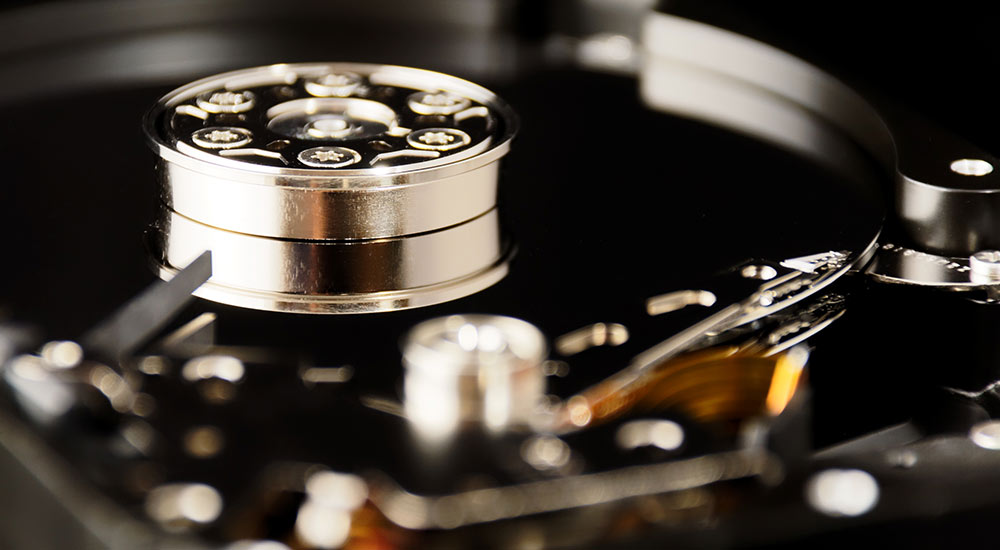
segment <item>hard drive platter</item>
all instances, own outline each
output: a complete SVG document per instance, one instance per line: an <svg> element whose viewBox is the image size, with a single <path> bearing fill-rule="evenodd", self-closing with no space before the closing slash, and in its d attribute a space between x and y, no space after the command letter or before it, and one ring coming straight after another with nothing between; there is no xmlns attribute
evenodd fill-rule
<svg viewBox="0 0 1000 550"><path fill-rule="evenodd" d="M809 41L794 9L677 2L524 2L480 0L400 3L52 2L10 7L0 14L4 184L0 344L0 475L5 491L0 538L3 548L496 548L830 545L881 535L920 545L979 538L997 504L1000 426L996 421L996 290L1000 284L996 159L968 142L992 146L982 128L928 100L981 99L969 84L900 91L891 71L874 78L858 55L822 44L843 23L865 35L897 36L849 11L829 17ZM926 62L925 75L932 83L953 66Z"/></svg>

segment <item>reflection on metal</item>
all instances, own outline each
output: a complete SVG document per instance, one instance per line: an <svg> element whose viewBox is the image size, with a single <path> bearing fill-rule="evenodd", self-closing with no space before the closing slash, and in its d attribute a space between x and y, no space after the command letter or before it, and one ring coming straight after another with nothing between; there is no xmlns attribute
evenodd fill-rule
<svg viewBox="0 0 1000 550"><path fill-rule="evenodd" d="M765 282L746 298L716 310L707 317L636 356L628 368L620 373L619 377L624 381L638 378L646 371L654 370L664 362L696 344L710 334L718 334L726 330L749 323L780 311L817 294L852 268L856 262L865 261L876 243L872 242L868 250L860 253L830 252L806 257L809 270L796 270ZM793 262L804 258L796 258L785 262Z"/></svg>
<svg viewBox="0 0 1000 550"><path fill-rule="evenodd" d="M161 340L161 346L164 350L175 351L186 349L208 348L215 343L215 328L216 314L211 312L205 312L173 331ZM153 370L150 374L159 374L164 370L150 364L147 368ZM153 358L146 357L143 361ZM143 369L142 364L139 369Z"/></svg>
<svg viewBox="0 0 1000 550"><path fill-rule="evenodd" d="M179 114L188 116L192 116L201 120L207 120L211 114L199 108L189 105L183 105L185 106L178 107L176 111Z"/></svg>
<svg viewBox="0 0 1000 550"><path fill-rule="evenodd" d="M829 294L808 305L801 311L796 312L792 317L769 332L761 341L769 348L762 353L765 358L785 351L797 346L824 329L843 316L846 311L844 296L836 294Z"/></svg>
<svg viewBox="0 0 1000 550"><path fill-rule="evenodd" d="M170 362L163 356L154 355L144 357L138 360L137 368L141 373L149 375L162 375L167 373L170 368Z"/></svg>
<svg viewBox="0 0 1000 550"><path fill-rule="evenodd" d="M896 449L886 453L886 459L889 464L896 468L907 469L913 468L920 461L917 453L909 449Z"/></svg>
<svg viewBox="0 0 1000 550"><path fill-rule="evenodd" d="M219 428L212 426L200 426L191 429L185 433L183 440L183 446L186 453L193 457L202 459L214 457L223 449L225 442L225 438L223 433Z"/></svg>
<svg viewBox="0 0 1000 550"><path fill-rule="evenodd" d="M974 425L970 430L969 437L975 444L982 448L992 450L1000 450L1000 421L995 420L991 420Z"/></svg>
<svg viewBox="0 0 1000 550"><path fill-rule="evenodd" d="M690 305L700 305L706 307L710 307L714 305L717 299L713 293L703 290L684 290L669 293L649 298L646 302L646 308L647 312L650 316L654 316L679 310Z"/></svg>
<svg viewBox="0 0 1000 550"><path fill-rule="evenodd" d="M1 372L6 383L13 391L13 395L16 401L31 418L42 425L50 424L67 412L76 402L76 398L69 384L61 380L57 374L46 367L45 363L40 357L33 355L21 355L12 359Z"/></svg>
<svg viewBox="0 0 1000 550"><path fill-rule="evenodd" d="M480 424L492 431L503 431L516 426L530 424L536 407L545 396L545 376L541 366L546 354L545 337L533 325L517 319L492 315L456 315L425 321L410 330L403 347L403 359L406 370L404 385L404 403L406 416L420 435L432 440L449 437L464 421Z"/></svg>
<svg viewBox="0 0 1000 550"><path fill-rule="evenodd" d="M318 97L345 97L349 96L357 90L363 83L362 78L357 74L346 72L332 72L322 76L308 79L304 83L305 90L311 94Z"/></svg>
<svg viewBox="0 0 1000 550"><path fill-rule="evenodd" d="M437 91L431 92L423 91L411 94L407 99L407 105L414 112L421 115L451 115L468 108L471 103L469 99L460 95L444 91Z"/></svg>
<svg viewBox="0 0 1000 550"><path fill-rule="evenodd" d="M961 175L976 177L988 175L994 170L993 165L984 160L978 159L960 159L953 161L950 165L950 169L954 172Z"/></svg>
<svg viewBox="0 0 1000 550"><path fill-rule="evenodd" d="M341 383L349 381L353 375L353 369L348 366L343 367L311 367L303 369L300 373L300 377L306 385Z"/></svg>
<svg viewBox="0 0 1000 550"><path fill-rule="evenodd" d="M765 400L766 408L768 413L776 416L783 411L794 396L799 386L800 379L809 357L809 350L803 346L798 346L781 355L775 365L770 384Z"/></svg>
<svg viewBox="0 0 1000 550"><path fill-rule="evenodd" d="M879 500L879 485L872 475L862 470L852 469L829 469L814 474L809 480L806 487L806 499L815 510L829 516L838 517L851 517L863 515L873 509Z"/></svg>
<svg viewBox="0 0 1000 550"><path fill-rule="evenodd" d="M308 498L324 506L349 510L357 509L364 503L368 495L368 491L364 481L354 475L341 473L325 470L313 474L307 479L305 488Z"/></svg>
<svg viewBox="0 0 1000 550"><path fill-rule="evenodd" d="M154 443L155 435L153 428L144 421L136 419L132 419L123 424L118 431L122 442L127 444L132 452L127 454L139 453L143 455L149 455Z"/></svg>
<svg viewBox="0 0 1000 550"><path fill-rule="evenodd" d="M395 400L384 397L367 395L359 397L359 402L364 406L370 409L401 418L405 418L406 415L402 404Z"/></svg>
<svg viewBox="0 0 1000 550"><path fill-rule="evenodd" d="M291 550L288 546L280 542L272 540L241 540L233 543L224 547L224 550Z"/></svg>
<svg viewBox="0 0 1000 550"><path fill-rule="evenodd" d="M561 378L566 376L570 373L570 368L567 362L559 360L547 360L542 363L543 372L547 376L556 376Z"/></svg>
<svg viewBox="0 0 1000 550"><path fill-rule="evenodd" d="M454 118L456 122L460 122L466 119L475 117L484 118L489 117L489 110L485 107L479 106L477 107L471 107L462 111L455 113Z"/></svg>
<svg viewBox="0 0 1000 550"><path fill-rule="evenodd" d="M879 452L912 444L924 438L924 433L910 421L881 429L819 450L813 454L813 458L821 460L832 459L874 452Z"/></svg>
<svg viewBox="0 0 1000 550"><path fill-rule="evenodd" d="M773 267L765 265L749 265L742 268L740 272L742 277L750 279L756 279L766 281L772 279L777 276L777 272Z"/></svg>
<svg viewBox="0 0 1000 550"><path fill-rule="evenodd" d="M329 549L339 548L346 542L351 530L351 513L362 505L367 498L367 488L363 481L356 476L328 471L314 473L306 482L306 499L299 509L295 520L295 534L310 547Z"/></svg>
<svg viewBox="0 0 1000 550"><path fill-rule="evenodd" d="M984 282L1000 282L1000 251L996 250L985 250L974 253L969 259L969 265L973 279L979 279Z"/></svg>
<svg viewBox="0 0 1000 550"><path fill-rule="evenodd" d="M72 341L52 341L45 344L40 351L40 355L47 366L57 369L67 369L72 368L80 364L83 359L84 353L80 345Z"/></svg>
<svg viewBox="0 0 1000 550"><path fill-rule="evenodd" d="M570 447L562 440L553 436L542 435L530 437L521 445L521 457L529 464L536 469L542 471L557 470L565 466L569 463L572 453Z"/></svg>
<svg viewBox="0 0 1000 550"><path fill-rule="evenodd" d="M576 354L593 347L602 346L618 346L624 344L629 339L629 332L625 326L615 323L594 323L558 337L555 341L554 346L559 355L568 356Z"/></svg>
<svg viewBox="0 0 1000 550"><path fill-rule="evenodd" d="M245 371L244 363L235 357L222 355L209 355L195 358L188 361L184 366L181 373L184 379L191 382L215 378L231 382L238 382L243 378Z"/></svg>
<svg viewBox="0 0 1000 550"><path fill-rule="evenodd" d="M664 450L671 451L678 449L684 442L684 430L678 423L668 420L633 420L625 423L619 427L616 433L616 441L622 449L632 449L649 446L653 446Z"/></svg>
<svg viewBox="0 0 1000 550"><path fill-rule="evenodd" d="M953 290L970 290L1000 286L1000 277L993 277L997 272L996 264L992 262L992 251L982 251L980 257L952 257L940 256L918 251L890 243L880 246L874 261L866 269L866 273L881 282L943 288ZM973 270L973 263L977 269Z"/></svg>
<svg viewBox="0 0 1000 550"><path fill-rule="evenodd" d="M846 254L843 252L830 251L810 255L783 260L780 266L807 273L813 273L818 269L826 267L832 262L834 263L844 261ZM774 277L770 277L764 280L768 280Z"/></svg>
<svg viewBox="0 0 1000 550"><path fill-rule="evenodd" d="M206 248L212 250L212 278L195 292L197 296L228 304L259 309L308 313L359 313L419 307L450 300L474 293L493 285L506 275L511 251L501 232L496 209L458 226L416 236L362 241L304 241L266 238L219 230L164 209L154 239L162 257L158 262L161 276L168 278L176 271L172 266L183 265Z"/></svg>
<svg viewBox="0 0 1000 550"><path fill-rule="evenodd" d="M220 156L227 157L259 156L278 160L284 164L288 164L288 162L280 153L264 149L254 148L239 148L237 149L227 149L219 152Z"/></svg>
<svg viewBox="0 0 1000 550"><path fill-rule="evenodd" d="M764 43L722 29L656 12L648 17L644 26L644 43L649 53L639 74L642 99L652 107L717 124L777 144L808 157L860 182L879 177L851 147L856 143L878 160L895 179L895 209L905 236L926 251L949 256L967 256L977 250L1000 247L1000 226L994 213L1000 210L1000 176L992 170L998 160L962 140L910 118L894 116L897 108L891 107L877 111L855 92L816 67ZM928 142L934 142L933 154L926 154Z"/></svg>
<svg viewBox="0 0 1000 550"><path fill-rule="evenodd" d="M576 45L576 59L579 64L586 68L616 72L633 73L639 65L639 54L637 46L630 37L624 35L612 33L598 33L583 38Z"/></svg>
<svg viewBox="0 0 1000 550"><path fill-rule="evenodd" d="M198 108L211 114L226 113L234 114L249 111L256 105L256 99L254 93L247 91L227 91L221 91L209 92L202 94L197 97L195 102Z"/></svg>
<svg viewBox="0 0 1000 550"><path fill-rule="evenodd" d="M729 128L782 146L856 180L867 181L873 176L870 166L852 141L859 143L875 157L889 164L892 158L891 139L887 129L875 111L855 92L817 68L771 46L719 28L653 11L643 24L643 42L647 52L639 72L640 92L644 101L653 108L692 117Z"/></svg>
<svg viewBox="0 0 1000 550"><path fill-rule="evenodd" d="M383 161L406 157L432 158L436 158L440 156L440 152L436 151L416 150L402 150L377 154L369 163L374 166L374 165Z"/></svg>
<svg viewBox="0 0 1000 550"><path fill-rule="evenodd" d="M104 365L96 364L90 368L87 380L91 385L103 394L114 409L119 413L140 412L145 408L147 399L142 397L132 386L128 380L112 369ZM139 405L139 411L133 410L134 405Z"/></svg>
<svg viewBox="0 0 1000 550"><path fill-rule="evenodd" d="M169 531L181 531L189 529L198 524L207 524L216 520L222 511L223 502L220 493L210 486L198 483L177 483L160 486L154 489L147 496L145 506L147 515Z"/></svg>
<svg viewBox="0 0 1000 550"><path fill-rule="evenodd" d="M757 451L734 451L669 462L624 468L603 472L502 487L475 490L437 497L425 497L406 492L387 480L373 487L372 499L381 512L397 525L411 529L457 528L462 526L613 502L646 495L655 495L697 488L722 481L760 476L780 466L773 456Z"/></svg>

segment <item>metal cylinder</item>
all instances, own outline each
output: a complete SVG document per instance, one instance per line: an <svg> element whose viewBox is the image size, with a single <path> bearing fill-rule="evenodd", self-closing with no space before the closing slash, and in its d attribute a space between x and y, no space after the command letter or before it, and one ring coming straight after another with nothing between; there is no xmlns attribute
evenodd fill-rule
<svg viewBox="0 0 1000 550"><path fill-rule="evenodd" d="M230 72L197 81L166 94L147 115L144 126L150 144L160 158L158 167L164 211L157 226L156 251L159 273L166 278L206 248L213 251L213 277L198 295L243 307L300 312L360 312L421 306L457 298L494 284L506 271L506 250L496 222L498 160L507 152L517 124L512 110L489 90L458 78L419 69L371 64L322 63L276 65Z"/></svg>
<svg viewBox="0 0 1000 550"><path fill-rule="evenodd" d="M548 350L543 334L531 324L514 318L492 315L455 315L424 321L411 330L404 343L403 358L406 369L404 387L404 407L407 417L419 433L432 437L446 437L465 423L483 426L489 431L498 432L520 425L529 424L545 394L545 377L541 366Z"/></svg>

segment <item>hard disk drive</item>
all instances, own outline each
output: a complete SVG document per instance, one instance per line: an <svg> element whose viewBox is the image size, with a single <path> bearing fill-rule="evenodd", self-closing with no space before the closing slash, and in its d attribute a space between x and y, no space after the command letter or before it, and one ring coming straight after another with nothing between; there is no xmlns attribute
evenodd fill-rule
<svg viewBox="0 0 1000 550"><path fill-rule="evenodd" d="M1000 501L1000 430L995 329L1000 321L1000 186L988 94L978 83L994 68L979 25L939 20L938 14L846 5L821 17L777 2L750 8L725 2L437 0L406 2L93 1L14 5L0 12L4 262L0 275L0 547L9 548L375 549L831 546L879 536L918 546L981 540ZM950 15L989 19L978 7L963 6Z"/></svg>

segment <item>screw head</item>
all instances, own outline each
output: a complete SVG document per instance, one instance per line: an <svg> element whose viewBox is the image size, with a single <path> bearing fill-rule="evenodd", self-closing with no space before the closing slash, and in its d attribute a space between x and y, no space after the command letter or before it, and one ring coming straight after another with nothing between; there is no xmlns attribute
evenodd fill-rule
<svg viewBox="0 0 1000 550"><path fill-rule="evenodd" d="M212 113L241 113L251 110L255 105L256 99L253 93L248 91L216 91L199 95L196 100L196 105L203 110Z"/></svg>
<svg viewBox="0 0 1000 550"><path fill-rule="evenodd" d="M412 147L417 149L439 151L446 151L456 149L468 145L471 141L470 135L460 130L451 128L427 128L410 133L407 137L407 143Z"/></svg>
<svg viewBox="0 0 1000 550"><path fill-rule="evenodd" d="M327 146L322 146L304 150L298 156L299 162L308 166L318 168L338 168L355 164L361 160L361 155L355 150L343 147Z"/></svg>
<svg viewBox="0 0 1000 550"><path fill-rule="evenodd" d="M468 108L470 104L470 100L460 96L446 92L417 92L410 95L407 100L407 104L412 111L418 114L425 115L450 115Z"/></svg>
<svg viewBox="0 0 1000 550"><path fill-rule="evenodd" d="M192 135L192 141L200 147L208 149L229 149L241 147L250 143L252 139L252 133L247 129L236 127L209 127L195 131Z"/></svg>
<svg viewBox="0 0 1000 550"><path fill-rule="evenodd" d="M314 96L321 97L347 97L354 93L362 84L362 79L359 75L352 73L330 73L321 77L307 80L304 85L307 92Z"/></svg>

